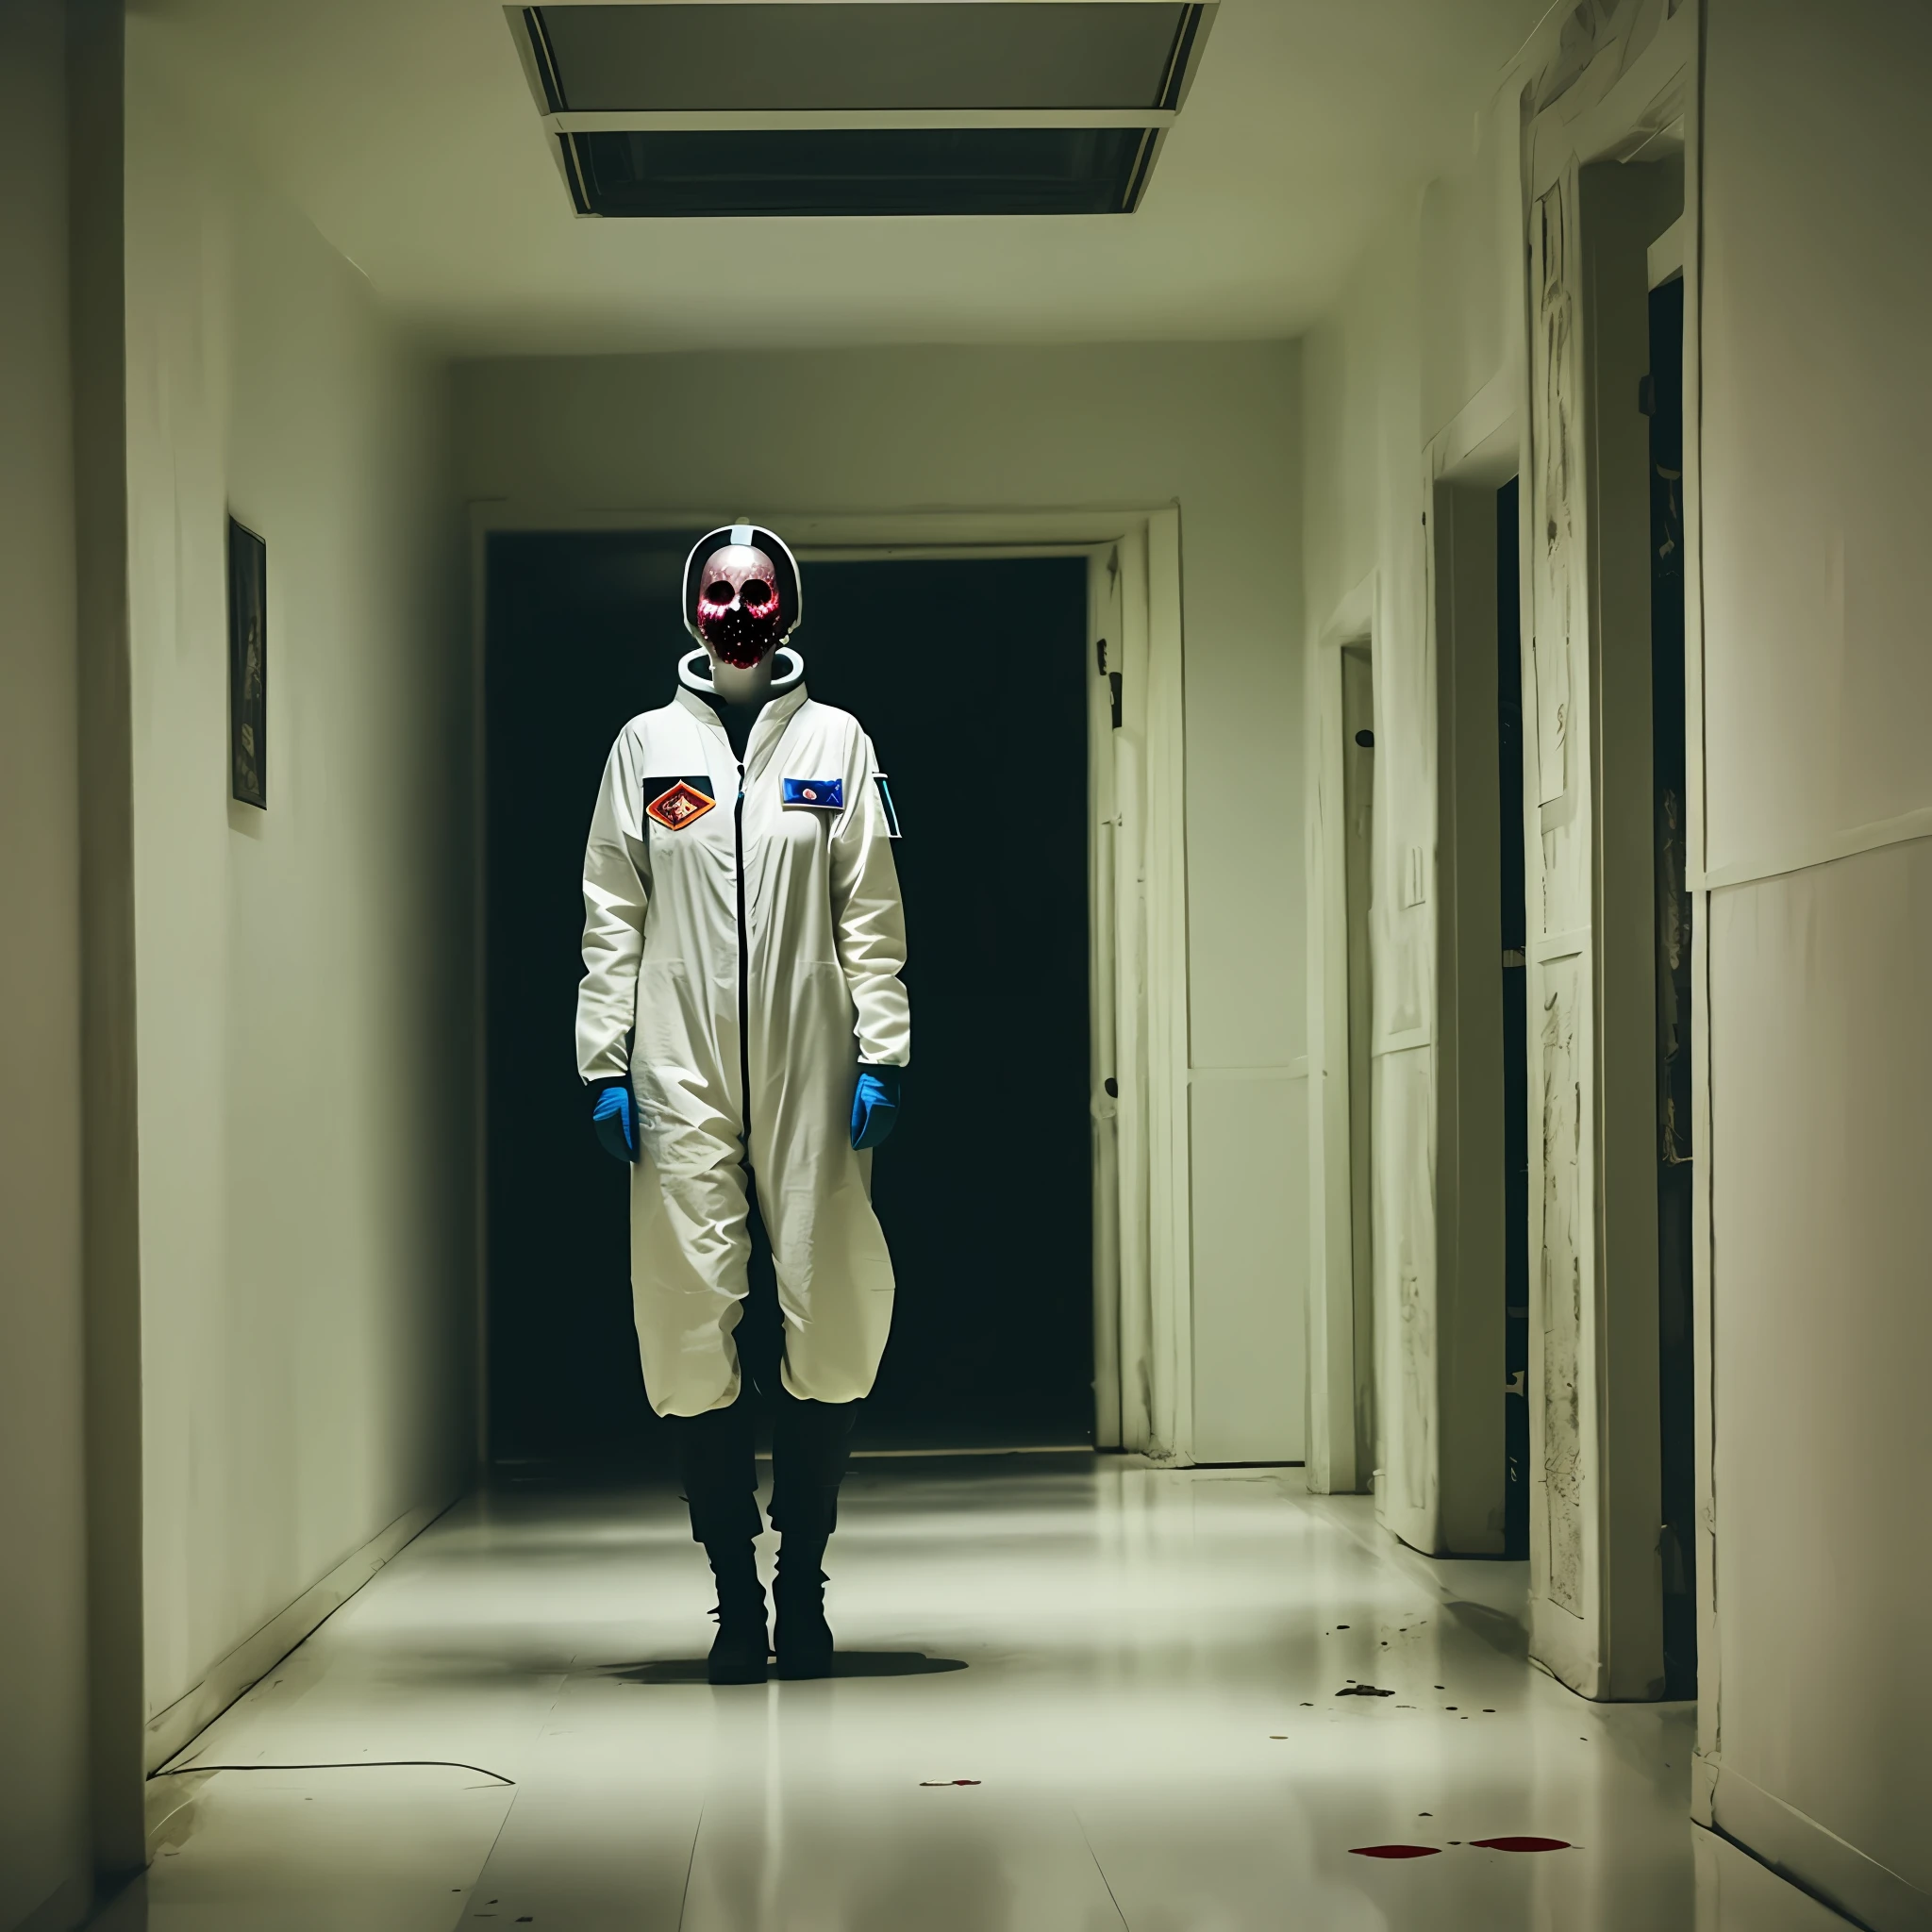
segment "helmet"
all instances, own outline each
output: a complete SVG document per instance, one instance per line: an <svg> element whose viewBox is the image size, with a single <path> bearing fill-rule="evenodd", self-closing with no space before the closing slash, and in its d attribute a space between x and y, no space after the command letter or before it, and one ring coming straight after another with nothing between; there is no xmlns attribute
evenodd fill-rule
<svg viewBox="0 0 1932 1932"><path fill-rule="evenodd" d="M741 523L713 529L699 540L688 556L683 576L682 613L687 631L699 642L731 659L755 663L790 638L802 617L802 592L797 561L784 541L765 526ZM722 572L734 595L726 610L707 604L705 569L721 551L758 552L769 562L777 608L769 614L741 608L736 596L740 583L754 575L762 577L756 557L731 558ZM708 620L703 615L706 608L715 610Z"/></svg>

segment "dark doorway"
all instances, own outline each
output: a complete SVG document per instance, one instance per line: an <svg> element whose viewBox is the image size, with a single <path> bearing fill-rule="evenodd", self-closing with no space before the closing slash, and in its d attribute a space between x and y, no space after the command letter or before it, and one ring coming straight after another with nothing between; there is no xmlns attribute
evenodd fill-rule
<svg viewBox="0 0 1932 1932"><path fill-rule="evenodd" d="M874 1163L874 1193L899 1276L893 1336L860 1426L859 1447L1068 1444L1091 1440L1092 1427L1086 779L1086 561L1076 558L806 564L807 621L797 636L813 697L855 711L875 741L906 835L896 849L908 923L915 1044L903 1123ZM671 698L685 638L676 608L687 538L672 533L515 534L491 539L487 565L489 1411L493 1461L622 1464L658 1460L657 1429L641 1388L629 1304L625 1176L595 1146L573 1060L583 842L603 761L625 721Z"/></svg>
<svg viewBox="0 0 1932 1932"><path fill-rule="evenodd" d="M1529 1551L1529 1307L1527 1092L1527 934L1523 686L1521 656L1519 488L1515 478L1499 490L1496 508L1498 678L1498 760L1504 1078L1506 1430L1505 1555L1523 1559Z"/></svg>
<svg viewBox="0 0 1932 1932"><path fill-rule="evenodd" d="M874 1194L900 1279L892 1336L864 1425L869 1441L1082 1443L1092 1436L1091 1124L1090 1116L1087 773L1087 561L1067 558L811 565L804 644L814 693L860 716L889 774L905 833L896 852L907 908L914 1043L905 1123L874 1166Z"/></svg>
<svg viewBox="0 0 1932 1932"><path fill-rule="evenodd" d="M1347 966L1349 1158L1356 1468L1358 1486L1366 1489L1380 1460L1374 1282L1374 874L1375 761L1374 658L1367 645L1349 645L1341 651L1344 890Z"/></svg>
<svg viewBox="0 0 1932 1932"><path fill-rule="evenodd" d="M1677 277L1651 291L1649 299L1650 375L1645 398L1650 417L1653 781L1656 921L1658 1287L1662 1584L1666 1696L1689 1699L1696 1694L1694 1359L1692 1341L1691 904L1687 879L1687 756L1683 491L1683 281Z"/></svg>

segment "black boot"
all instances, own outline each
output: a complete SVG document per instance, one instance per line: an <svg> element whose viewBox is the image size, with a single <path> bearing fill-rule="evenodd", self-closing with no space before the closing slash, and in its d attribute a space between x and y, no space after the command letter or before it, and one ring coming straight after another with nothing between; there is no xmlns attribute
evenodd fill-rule
<svg viewBox="0 0 1932 1932"><path fill-rule="evenodd" d="M708 1657L707 1679L713 1685L766 1682L770 1649L766 1594L758 1576L754 1544L747 1542L707 1545L707 1553L716 1581L718 1631Z"/></svg>
<svg viewBox="0 0 1932 1932"><path fill-rule="evenodd" d="M668 1417L695 1541L704 1545L716 1580L718 1632L707 1665L711 1683L764 1682L769 1650L765 1594L758 1574L754 1540L764 1525L757 1502L755 1442L751 1408L742 1397L731 1407L687 1418Z"/></svg>
<svg viewBox="0 0 1932 1932"><path fill-rule="evenodd" d="M777 1611L775 1640L778 1676L787 1680L826 1677L833 1674L834 1640L824 1612L823 1558L825 1544L789 1535L783 1539L774 1591Z"/></svg>
<svg viewBox="0 0 1932 1932"><path fill-rule="evenodd" d="M791 1680L831 1675L835 1641L824 1614L823 1564L827 1541L837 1524L837 1502L858 1404L832 1405L799 1399L780 1391L774 1429L774 1493L771 1519L782 1535L774 1594L777 1611L775 1641L779 1677Z"/></svg>

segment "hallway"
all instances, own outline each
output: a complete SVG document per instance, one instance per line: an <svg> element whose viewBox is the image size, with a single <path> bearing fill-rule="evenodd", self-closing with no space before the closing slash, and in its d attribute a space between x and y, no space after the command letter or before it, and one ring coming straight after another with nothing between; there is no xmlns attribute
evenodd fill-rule
<svg viewBox="0 0 1932 1932"><path fill-rule="evenodd" d="M1870 0L13 0L0 8L0 1932L455 1932L459 1927L1420 1932L1927 1932L1932 1926L1931 1305L1932 544L1931 248L1932 6ZM758 1687L746 1458L727 1403L743 1162L779 1240L791 1395L868 1404L830 1570L841 1671L791 1599L791 1680ZM785 1410L793 1578L814 1574L843 1424ZM712 1578L664 1470L681 1452L727 1606L710 1684Z"/></svg>
<svg viewBox="0 0 1932 1932"><path fill-rule="evenodd" d="M1370 1499L1308 1497L1299 1469L1167 1471L1129 1458L1075 1457L865 1460L850 1479L830 1592L848 1673L836 1682L713 1690L701 1681L708 1580L672 1494L524 1488L462 1503L420 1538L149 1787L158 1854L146 1883L152 1932L440 1931L460 1925L841 1932L1060 1932L1469 1927L1797 1932L1841 1924L1685 1820L1692 1713L1687 1706L1589 1706L1524 1661L1522 1565L1421 1560L1374 1527ZM1565 1840L1570 1849L1530 1854L1474 1848L1474 1840L1512 1835ZM1350 1856L1357 1846L1440 1846L1407 1861ZM195 1772L195 1764L357 1768ZM1339 1695L1358 1681L1392 1695Z"/></svg>

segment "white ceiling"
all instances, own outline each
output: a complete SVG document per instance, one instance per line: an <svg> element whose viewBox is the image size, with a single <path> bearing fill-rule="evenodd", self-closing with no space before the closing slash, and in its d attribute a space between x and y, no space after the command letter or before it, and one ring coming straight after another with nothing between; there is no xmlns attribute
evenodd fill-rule
<svg viewBox="0 0 1932 1932"><path fill-rule="evenodd" d="M1473 117L1549 0L1223 0L1192 92L1138 213L1128 217L664 222L577 220L554 164L500 5L476 0L134 0L140 33L283 188L395 310L458 355L932 341L962 341L1263 337L1299 333L1333 298L1366 239L1426 182L1467 153Z"/></svg>

